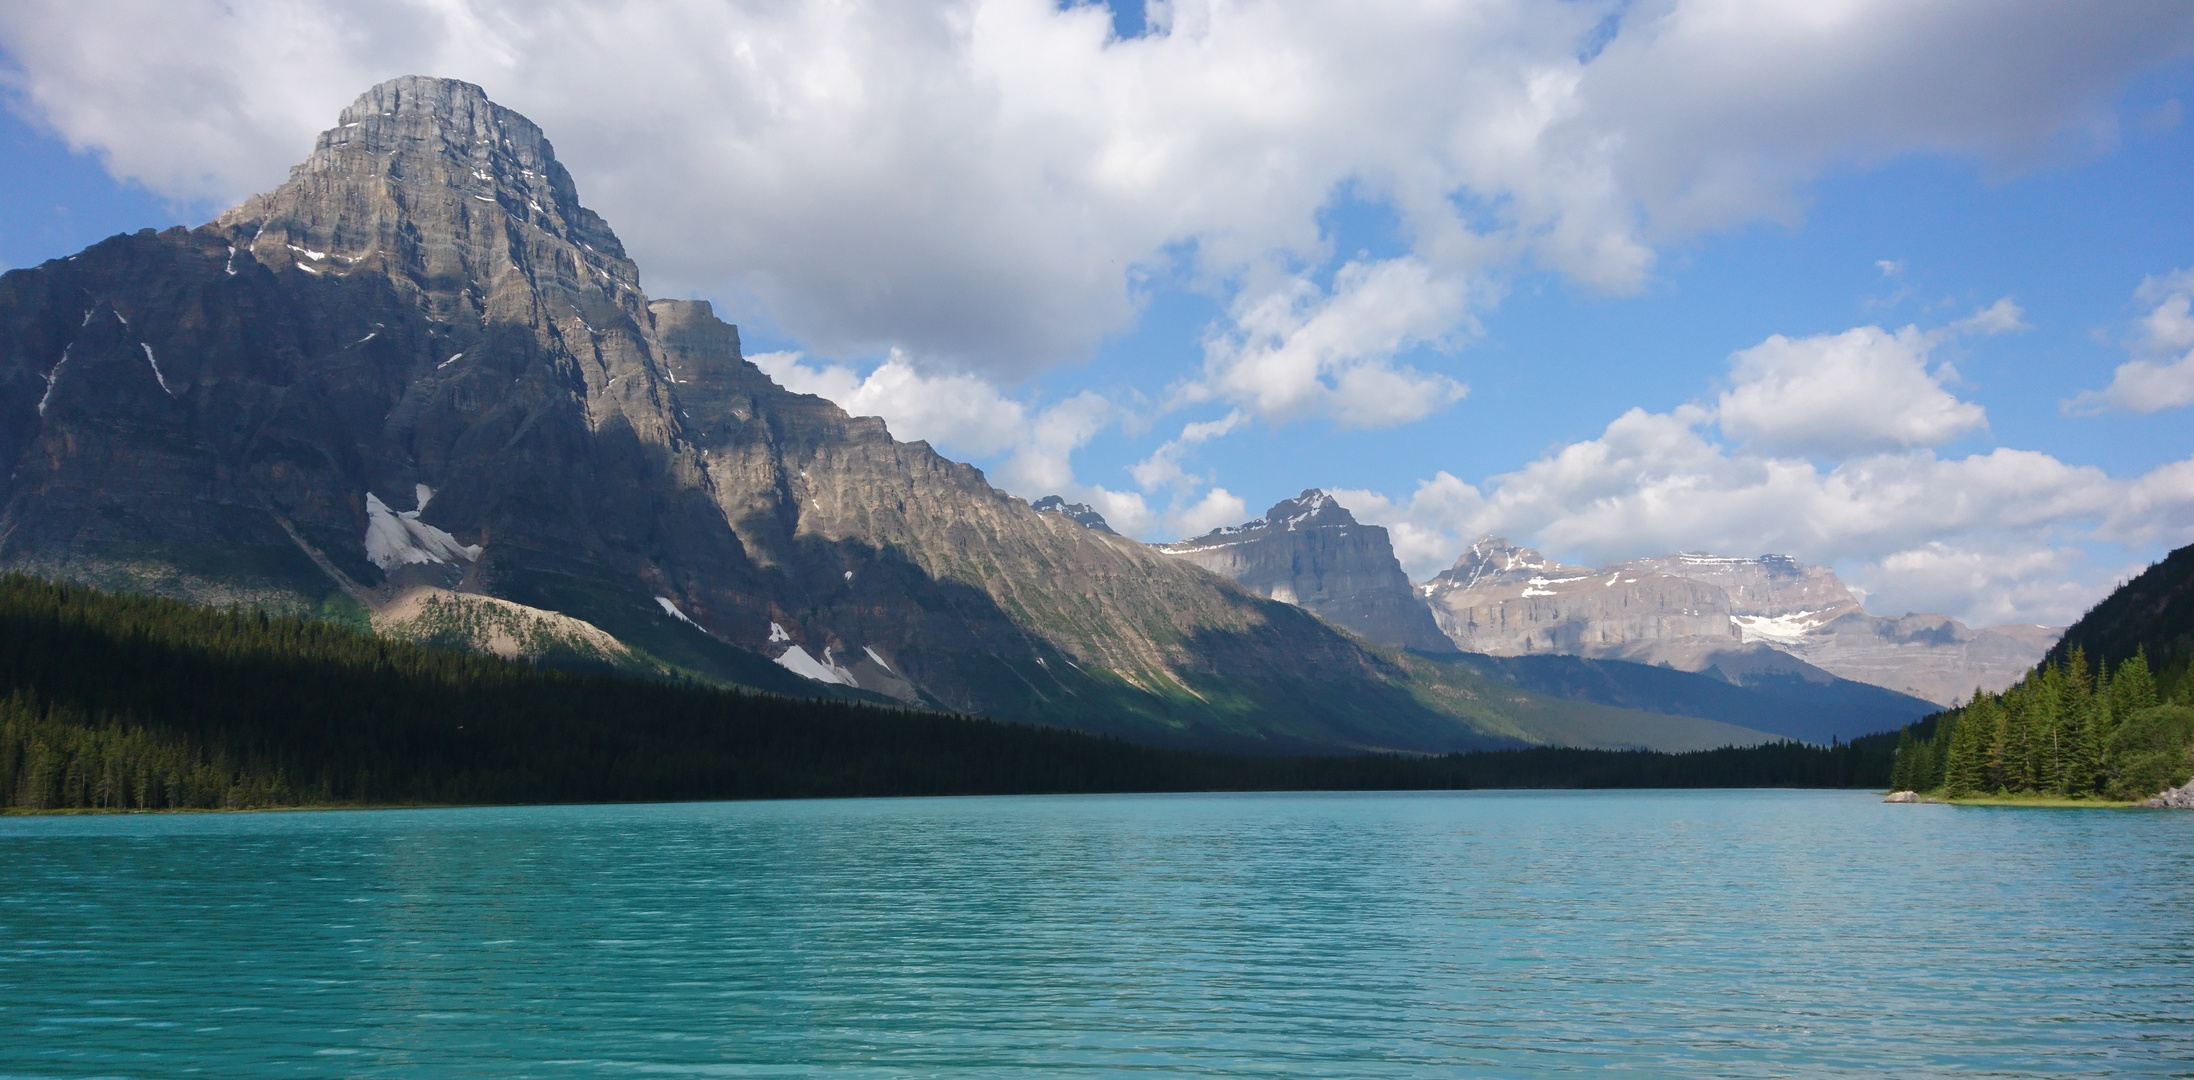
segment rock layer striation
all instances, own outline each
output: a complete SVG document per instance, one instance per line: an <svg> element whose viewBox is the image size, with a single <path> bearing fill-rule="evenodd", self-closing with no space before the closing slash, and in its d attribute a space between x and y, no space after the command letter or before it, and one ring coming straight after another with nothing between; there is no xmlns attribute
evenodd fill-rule
<svg viewBox="0 0 2194 1080"><path fill-rule="evenodd" d="M1667 664L1685 670L1718 672L1735 682L1765 674L1848 678L1946 705L1971 694L1976 686L1993 691L2009 685L2038 663L2057 634L2052 628L2020 626L1975 630L1942 615L1871 616L1832 571L1775 554L1749 559L1689 553L1592 568L1567 567L1495 536L1475 542L1451 568L1418 588L1444 632L1461 650L1497 656L1561 654Z"/></svg>

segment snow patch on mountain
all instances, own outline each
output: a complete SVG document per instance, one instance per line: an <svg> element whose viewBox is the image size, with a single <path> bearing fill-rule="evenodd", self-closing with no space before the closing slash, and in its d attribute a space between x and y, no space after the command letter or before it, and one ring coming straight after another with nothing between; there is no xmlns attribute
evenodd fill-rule
<svg viewBox="0 0 2194 1080"><path fill-rule="evenodd" d="M696 623L681 610L670 597L657 596L656 601L666 614L689 625L699 628L699 624Z"/></svg>
<svg viewBox="0 0 2194 1080"><path fill-rule="evenodd" d="M818 660L798 645L794 645L776 659L777 663L796 674L814 681L858 688L858 684L850 672L831 661L830 649L825 649L823 660Z"/></svg>
<svg viewBox="0 0 2194 1080"><path fill-rule="evenodd" d="M385 572L403 565L434 563L455 564L458 560L477 561L483 550L482 546L461 544L448 532L418 520L420 509L396 513L370 491L366 494L369 523L363 540L369 560Z"/></svg>
<svg viewBox="0 0 2194 1080"><path fill-rule="evenodd" d="M1732 615L1732 623L1738 627L1742 642L1761 641L1776 645L1795 645L1804 640L1808 634L1819 628L1826 621L1819 618L1821 611L1802 611L1777 617Z"/></svg>

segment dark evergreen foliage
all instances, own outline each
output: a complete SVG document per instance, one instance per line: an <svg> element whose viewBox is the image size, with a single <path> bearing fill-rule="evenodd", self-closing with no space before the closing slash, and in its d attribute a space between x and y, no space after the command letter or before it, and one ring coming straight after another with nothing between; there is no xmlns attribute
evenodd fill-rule
<svg viewBox="0 0 2194 1080"><path fill-rule="evenodd" d="M1515 787L1879 786L1887 777L1893 751L1887 736L1824 748L1793 743L1687 754L1543 749L1419 758L1395 756L1264 758L1160 750L1062 730L846 702L790 699L683 684L562 671L392 641L330 623L209 609L10 576L0 582L0 806L34 809L206 808L293 805L517 803L877 795L1199 790L1412 789Z"/></svg>
<svg viewBox="0 0 2194 1080"><path fill-rule="evenodd" d="M2114 667L2092 665L2084 649L2076 645L2057 662L2047 663L2000 695L1976 691L1972 701L1901 731L1889 785L1899 790L1938 791L1950 798L1989 794L2038 794L2130 800L2146 798L2194 777L2194 711L2183 701L2163 704L2144 649ZM2182 696L2194 688L2181 684Z"/></svg>
<svg viewBox="0 0 2194 1080"><path fill-rule="evenodd" d="M2076 649L2085 653L2092 662L2113 667L2143 653L2167 694L2176 694L2194 656L2194 544L2174 551L2099 602L2068 629L2044 662L2061 665Z"/></svg>

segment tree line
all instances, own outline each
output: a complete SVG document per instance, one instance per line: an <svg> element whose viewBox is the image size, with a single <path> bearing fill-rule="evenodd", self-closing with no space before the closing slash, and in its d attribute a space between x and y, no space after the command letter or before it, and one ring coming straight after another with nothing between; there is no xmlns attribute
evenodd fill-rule
<svg viewBox="0 0 2194 1080"><path fill-rule="evenodd" d="M2180 677L2174 700L2164 700L2144 649L2117 665L2091 664L2084 649L2075 647L2055 663L2046 663L2001 694L1977 691L1967 704L1919 722L1901 731L1890 776L1891 788L1937 793L1952 798L1997 794L2023 794L2139 800L2186 782L2194 772L2194 711L2186 697L2194 685Z"/></svg>
<svg viewBox="0 0 2194 1080"><path fill-rule="evenodd" d="M1684 754L1542 748L1423 757L1392 755L1272 757L1155 748L1060 729L843 701L796 699L676 681L568 671L386 639L345 626L9 576L0 580L0 807L105 810L335 805L532 803L789 797L1216 790L1453 789L1491 787L1879 787L1893 764L1889 736L1824 747L1791 743Z"/></svg>

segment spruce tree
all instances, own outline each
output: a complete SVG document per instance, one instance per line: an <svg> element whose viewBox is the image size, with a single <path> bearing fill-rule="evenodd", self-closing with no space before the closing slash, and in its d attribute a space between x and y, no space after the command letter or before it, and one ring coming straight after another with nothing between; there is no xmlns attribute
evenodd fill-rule
<svg viewBox="0 0 2194 1080"><path fill-rule="evenodd" d="M2120 719L2159 704L2156 683L2143 647L2131 658L2120 664L2113 677L2110 688L2113 714Z"/></svg>
<svg viewBox="0 0 2194 1080"><path fill-rule="evenodd" d="M1946 796L1954 798L1969 796L1986 790L1990 782L1990 759L1998 739L2000 720L1992 698L1977 694L1972 704L1940 722L1951 730L1951 739L1946 757L1945 777L1942 789Z"/></svg>
<svg viewBox="0 0 2194 1080"><path fill-rule="evenodd" d="M2000 733L1992 760L1990 791L2013 792L2024 790L2031 781L2031 697L2025 684L2007 690L1999 701L1998 729Z"/></svg>

